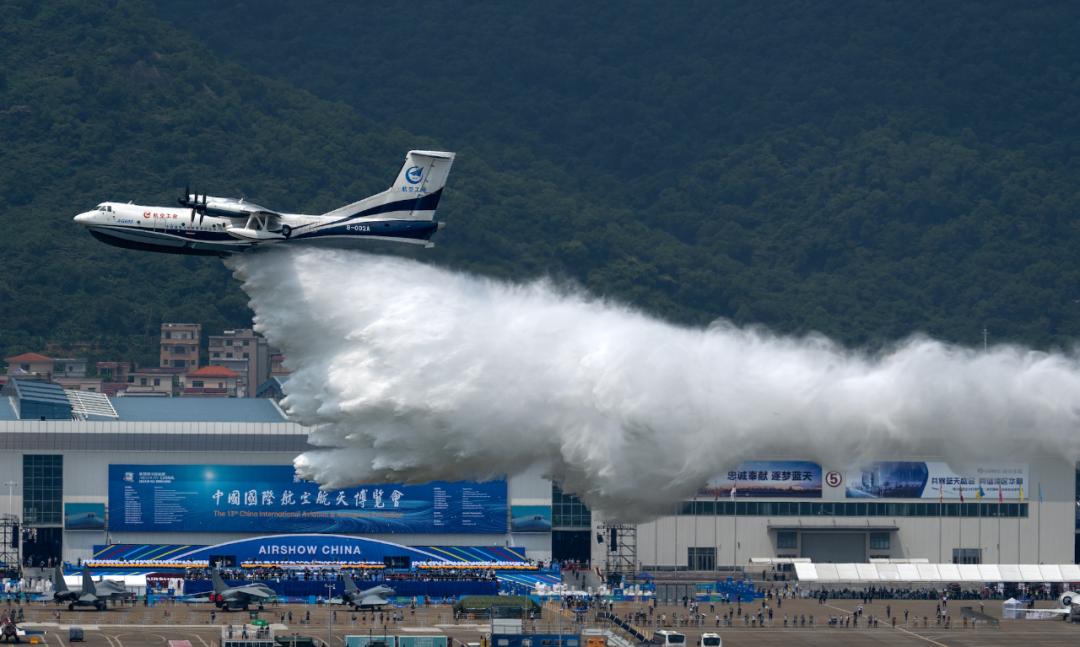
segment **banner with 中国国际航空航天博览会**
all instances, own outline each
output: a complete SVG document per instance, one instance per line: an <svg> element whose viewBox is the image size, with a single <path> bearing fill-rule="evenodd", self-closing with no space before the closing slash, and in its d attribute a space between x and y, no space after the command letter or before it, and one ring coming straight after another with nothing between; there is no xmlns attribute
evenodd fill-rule
<svg viewBox="0 0 1080 647"><path fill-rule="evenodd" d="M502 533L507 531L507 485L505 479L485 482L435 482L417 485L391 484L370 484L321 491L318 484L296 477L292 466L270 465L109 465L109 530L155 532L244 532L341 533L358 532L378 534L427 533Z"/></svg>

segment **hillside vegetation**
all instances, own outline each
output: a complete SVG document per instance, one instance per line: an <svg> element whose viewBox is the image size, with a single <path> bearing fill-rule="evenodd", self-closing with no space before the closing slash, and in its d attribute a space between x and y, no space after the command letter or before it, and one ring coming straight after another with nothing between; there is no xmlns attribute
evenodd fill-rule
<svg viewBox="0 0 1080 647"><path fill-rule="evenodd" d="M322 211L385 187L409 147L440 147L460 153L440 215L452 224L420 258L494 276L524 278L550 274L680 323L703 324L720 317L796 334L818 331L848 343L874 346L919 331L957 342L1013 341L1044 347L1071 345L1080 327L1080 232L1076 217L1080 179L1080 6L1073 3L855 3L814 5L801 2L452 4L419 1L403 9L367 3L162 1L158 5L106 2L15 3L0 22L0 135L6 147L0 183L8 271L0 282L0 348L4 353L93 337L104 352L152 356L160 320L201 320L210 330L249 321L243 296L218 261L142 254L102 246L69 221L72 215L106 198L168 203L188 180L213 195L242 195L280 209Z"/></svg>

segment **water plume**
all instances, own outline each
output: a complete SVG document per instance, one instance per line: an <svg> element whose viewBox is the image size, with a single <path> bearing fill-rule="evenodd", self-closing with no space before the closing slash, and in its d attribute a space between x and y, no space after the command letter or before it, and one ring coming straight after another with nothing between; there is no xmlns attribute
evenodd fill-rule
<svg viewBox="0 0 1080 647"><path fill-rule="evenodd" d="M252 301L257 329L286 354L290 375L283 405L292 419L311 427L310 443L318 448L296 458L297 470L331 488L374 481L418 482L439 479L479 479L514 473L536 465L592 506L628 522L668 510L713 477L745 459L789 458L814 460L839 469L861 460L937 456L957 466L976 459L1013 460L1050 453L1073 461L1080 457L1080 360L1075 353L1049 354L1009 345L978 351L916 336L876 352L851 351L820 336L785 337L720 321L705 329L675 326L645 315L632 308L544 280L522 283L503 282L399 258L345 251L290 249L241 256L229 262Z"/></svg>

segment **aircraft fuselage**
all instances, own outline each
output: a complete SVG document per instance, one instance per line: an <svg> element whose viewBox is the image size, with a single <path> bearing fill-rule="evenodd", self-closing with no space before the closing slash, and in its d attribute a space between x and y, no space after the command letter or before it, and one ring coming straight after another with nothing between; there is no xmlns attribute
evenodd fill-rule
<svg viewBox="0 0 1080 647"><path fill-rule="evenodd" d="M241 199L210 196L186 191L177 201L180 207L165 207L107 202L74 217L76 222L88 228L92 235L109 244L127 248L170 253L224 256L266 246L299 244L338 247L357 247L364 241L379 240L431 245L429 240L441 225L433 219L455 156L451 152L410 150L394 182L388 189L320 215L284 213Z"/></svg>
<svg viewBox="0 0 1080 647"><path fill-rule="evenodd" d="M91 234L103 242L119 247L168 253L223 256L264 246L283 244L323 245L334 247L355 247L373 239L378 239L425 244L438 228L438 223L426 220L376 219L362 215L341 219L299 214L282 214L276 231L265 230L257 221L252 227L247 219L196 214L192 218L190 209L105 202L94 209L75 216L75 222L87 227Z"/></svg>

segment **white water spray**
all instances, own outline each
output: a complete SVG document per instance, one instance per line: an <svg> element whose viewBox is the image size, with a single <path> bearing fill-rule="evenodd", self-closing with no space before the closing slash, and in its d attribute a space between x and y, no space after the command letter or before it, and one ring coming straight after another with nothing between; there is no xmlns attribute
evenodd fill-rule
<svg viewBox="0 0 1080 647"><path fill-rule="evenodd" d="M878 354L851 352L821 337L791 338L719 323L707 329L680 328L621 306L543 281L522 284L504 283L401 259L354 252L299 249L245 255L230 261L256 311L256 328L285 353L292 373L283 405L294 420L312 427L310 443L320 447L295 460L301 474L332 487L379 481L491 478L537 465L591 505L628 521L663 511L742 459L812 459L837 468L862 460L934 455L958 466L975 459L1015 460L1048 453L1071 461L1080 457L1080 357L1001 346L982 352L916 337Z"/></svg>

